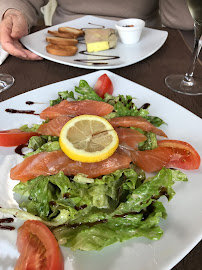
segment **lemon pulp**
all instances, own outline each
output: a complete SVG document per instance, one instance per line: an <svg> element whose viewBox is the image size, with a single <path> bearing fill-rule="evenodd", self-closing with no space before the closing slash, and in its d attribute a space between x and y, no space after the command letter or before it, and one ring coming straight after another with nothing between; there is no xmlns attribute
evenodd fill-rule
<svg viewBox="0 0 202 270"><path fill-rule="evenodd" d="M110 123L105 119L99 116L91 115L82 115L74 118L67 122L62 129L59 140L60 146L62 150L67 156L73 160L77 161L86 162L98 162L103 160L109 157L114 153L118 146L119 142L118 136L116 132Z"/></svg>

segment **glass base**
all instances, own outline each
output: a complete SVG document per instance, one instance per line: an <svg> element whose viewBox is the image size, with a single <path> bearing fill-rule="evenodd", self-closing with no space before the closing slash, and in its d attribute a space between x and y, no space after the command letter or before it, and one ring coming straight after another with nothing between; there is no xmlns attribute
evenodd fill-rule
<svg viewBox="0 0 202 270"><path fill-rule="evenodd" d="M14 83L15 80L14 79L11 75L7 74L0 74L0 93L11 87Z"/></svg>
<svg viewBox="0 0 202 270"><path fill-rule="evenodd" d="M174 91L180 93L187 95L202 95L202 79L200 78L195 78L189 81L185 80L185 75L170 75L166 77L165 82L168 87Z"/></svg>

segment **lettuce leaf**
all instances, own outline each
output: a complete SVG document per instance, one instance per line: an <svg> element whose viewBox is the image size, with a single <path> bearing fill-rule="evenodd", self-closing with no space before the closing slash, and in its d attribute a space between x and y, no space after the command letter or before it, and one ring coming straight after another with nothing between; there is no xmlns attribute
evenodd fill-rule
<svg viewBox="0 0 202 270"><path fill-rule="evenodd" d="M144 134L147 138L148 139L144 142L140 142L138 145L138 150L142 151L155 149L156 148L158 147L156 136L156 134L152 132L144 132Z"/></svg>
<svg viewBox="0 0 202 270"><path fill-rule="evenodd" d="M30 127L29 128L27 124L26 124L20 127L21 132L22 131L27 132L37 132L38 128L39 128L40 124L34 124Z"/></svg>
<svg viewBox="0 0 202 270"><path fill-rule="evenodd" d="M87 251L94 250L100 250L107 246L119 241L122 242L131 238L144 236L152 240L159 240L163 233L162 229L158 225L159 221L161 217L166 218L166 212L161 202L155 202L152 206L153 211L150 213L146 219L144 219L144 213L134 214L128 214L123 217L115 217L100 221L94 224L90 223L83 224L70 226L66 225L62 225L54 229L53 228L53 233L58 241L59 244L64 246L69 247L73 250L83 250Z"/></svg>
<svg viewBox="0 0 202 270"><path fill-rule="evenodd" d="M37 216L27 212L27 211L16 208L0 208L0 213L9 214L13 215L15 217L21 220L38 220L42 222L46 225L52 227L56 227L60 225L65 224L69 219L68 211L64 210L60 210L60 212L58 216L54 218L50 221L46 221Z"/></svg>
<svg viewBox="0 0 202 270"><path fill-rule="evenodd" d="M116 117L127 116L139 116L146 117L149 113L147 109L138 109L134 104L132 96L128 95L124 96L124 95L113 96L107 93L108 94L105 94L104 100L107 104L108 103L115 107L114 108L113 112L107 115L105 118L108 119Z"/></svg>
<svg viewBox="0 0 202 270"><path fill-rule="evenodd" d="M73 93L73 92L64 91L58 93L58 98L55 100L51 100L50 103L51 106L59 103L63 100L69 98L75 100L90 100L102 101L110 104L115 107L114 108L113 112L104 117L108 119L121 116L141 116L145 118L149 121L154 125L158 127L162 124L164 123L164 121L158 117L154 116L149 116L148 113L149 115L148 109L138 108L135 105L133 101L134 99L132 96L128 95L124 96L124 95L113 96L107 93L105 94L104 99L103 99L97 95L93 88L84 80L80 80L79 85L80 86L75 86L75 92L79 94L77 98L77 99L75 97Z"/></svg>
<svg viewBox="0 0 202 270"><path fill-rule="evenodd" d="M49 152L59 150L61 149L59 143L59 137L56 136L52 136L43 135L39 136L32 136L29 141L28 146L28 148L32 149L33 151L28 153L23 157L26 158L30 156L34 155L41 152Z"/></svg>
<svg viewBox="0 0 202 270"><path fill-rule="evenodd" d="M103 99L97 95L93 88L89 86L89 84L84 80L80 80L78 88L76 85L75 88L75 92L79 93L80 95L78 96L78 100L90 100L103 101Z"/></svg>
<svg viewBox="0 0 202 270"><path fill-rule="evenodd" d="M55 141L53 142L49 142L45 143L40 147L35 150L35 151L27 153L24 157L25 158L29 157L30 156L34 155L41 152L49 152L54 151L62 149L61 148L59 144L59 141Z"/></svg>
<svg viewBox="0 0 202 270"><path fill-rule="evenodd" d="M175 193L171 186L174 184L173 176L177 180L187 181L187 179L185 175L179 171L174 171L164 168L155 176L146 181L136 189L135 188L130 196L129 194L127 201L120 204L114 212L103 214L103 218L101 219L99 214L97 221L91 219L83 221L79 220L74 224L68 225L62 225L53 229L53 233L60 244L67 247L71 247L72 250L99 250L118 241L122 242L131 238L143 236L153 240L159 240L163 234L163 232L159 225L160 218L166 218L167 216L166 211L162 203L158 201L158 198L165 195L169 200L173 197Z"/></svg>
<svg viewBox="0 0 202 270"><path fill-rule="evenodd" d="M58 98L54 100L50 100L49 102L50 106L54 106L54 105L58 104L63 100L69 99L76 100L74 96L74 92L72 91L61 91L63 92L58 92Z"/></svg>
<svg viewBox="0 0 202 270"><path fill-rule="evenodd" d="M175 181L187 181L186 176L178 170L173 170L164 168L155 176L145 179L141 171L137 172L132 168L117 171L109 175L105 175L101 178L91 179L86 178L85 175L78 175L74 177L67 177L61 171L59 174L51 176L40 176L25 183L20 183L13 188L15 192L27 198L19 206L25 209L31 214L39 217L46 223L60 223L60 226L52 230L60 244L70 247L74 250L78 249L85 250L99 250L106 246L118 241L123 241L135 237L143 236L152 239L159 239L163 233L161 229L158 225L160 218L166 218L166 212L162 204L158 199L165 195L169 201L175 193L172 187ZM62 219L64 222L62 226Z"/></svg>
<svg viewBox="0 0 202 270"><path fill-rule="evenodd" d="M88 207L89 210L94 207L101 209L109 209L117 204L119 197L124 194L126 189L128 195L131 190L135 189L135 185L138 177L137 173L131 169L126 169L124 170L118 170L111 174L103 176L102 179L97 178L91 183L83 182L85 183L79 183L76 177L71 180L61 172L56 175L50 176L40 176L25 183L21 182L15 186L13 190L17 193L28 198L28 200L23 202L19 207L26 208L28 212L39 216L45 220L50 220L53 214L56 215L59 209L71 207L77 209L76 213L84 208Z"/></svg>
<svg viewBox="0 0 202 270"><path fill-rule="evenodd" d="M151 116L147 115L145 118L156 127L159 127L163 124L167 124L160 118L155 116Z"/></svg>

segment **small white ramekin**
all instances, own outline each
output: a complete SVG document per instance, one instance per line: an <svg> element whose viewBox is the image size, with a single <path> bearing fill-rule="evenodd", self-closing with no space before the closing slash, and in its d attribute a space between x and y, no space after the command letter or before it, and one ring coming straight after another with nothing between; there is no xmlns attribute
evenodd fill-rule
<svg viewBox="0 0 202 270"><path fill-rule="evenodd" d="M145 23L143 20L134 18L130 18L132 19L125 19L118 21L116 25L115 26L117 30L120 37L122 43L127 44L133 44L137 43L140 39L141 34L144 27L145 27Z"/></svg>

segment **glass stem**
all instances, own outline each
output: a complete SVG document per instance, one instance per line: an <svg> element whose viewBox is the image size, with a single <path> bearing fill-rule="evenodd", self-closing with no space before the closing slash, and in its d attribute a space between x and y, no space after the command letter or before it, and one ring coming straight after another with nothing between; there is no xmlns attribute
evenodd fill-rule
<svg viewBox="0 0 202 270"><path fill-rule="evenodd" d="M191 58L191 63L188 69L188 71L185 75L184 82L191 83L193 84L193 77L195 66L195 64L200 52L202 44L202 24L198 23L199 22L194 21L194 47L193 52Z"/></svg>

